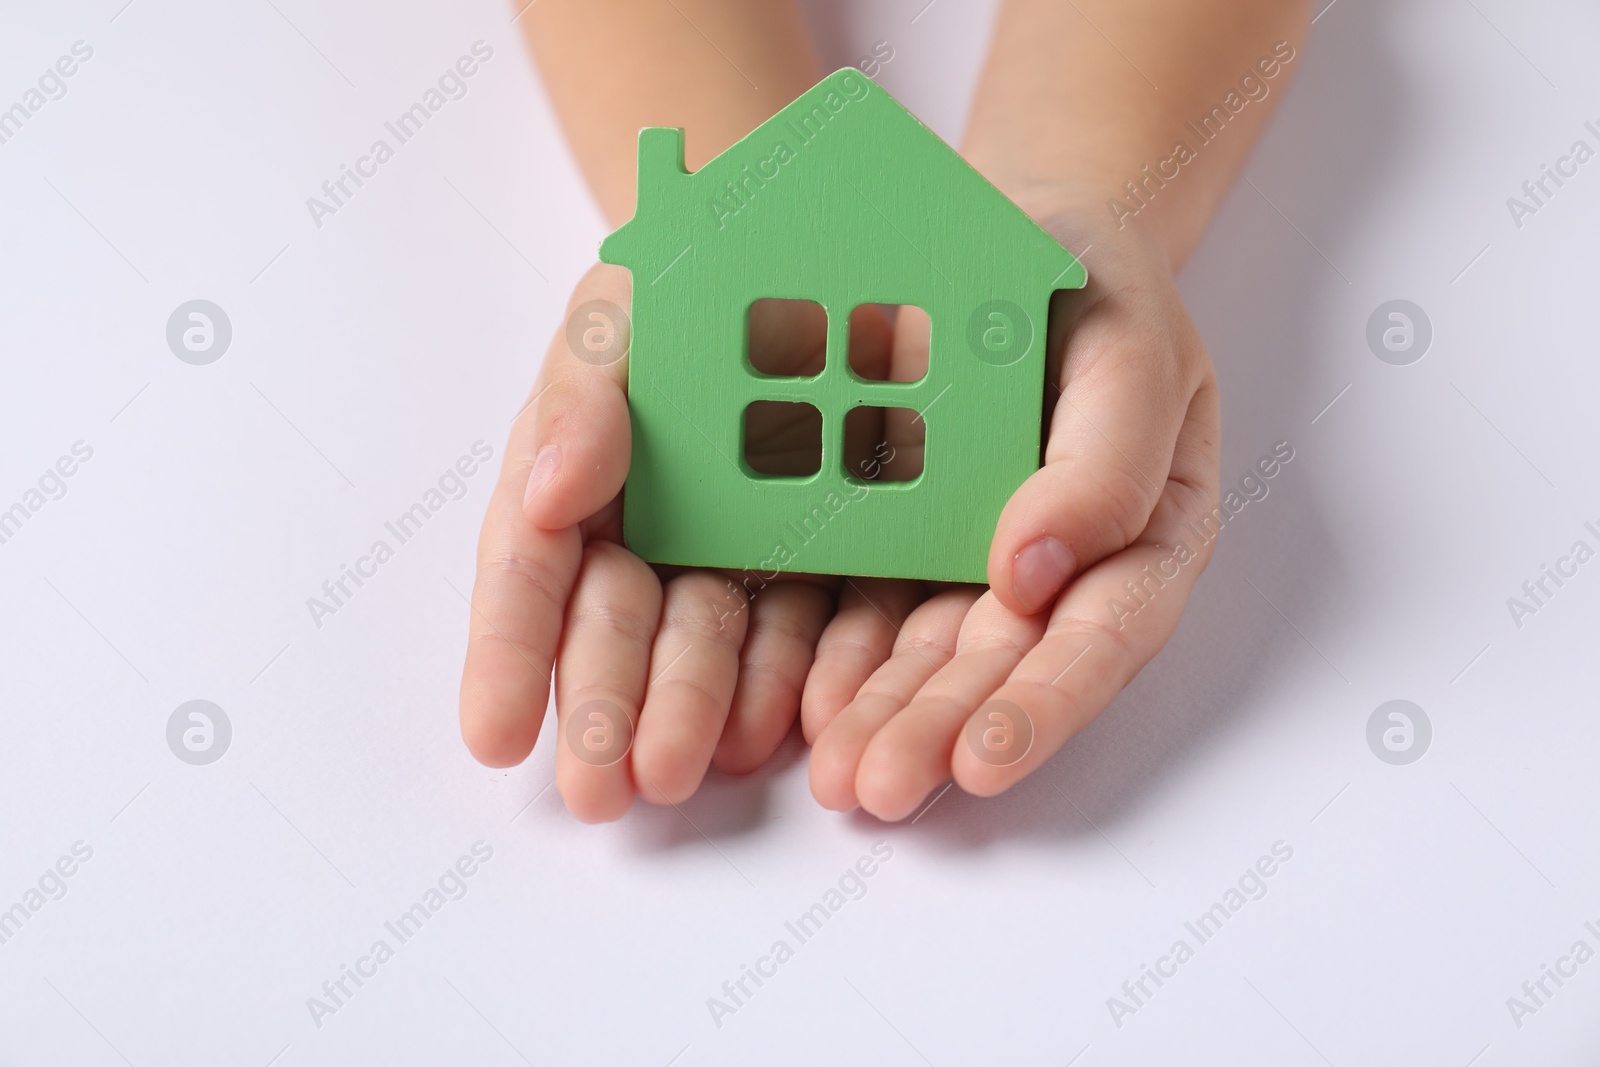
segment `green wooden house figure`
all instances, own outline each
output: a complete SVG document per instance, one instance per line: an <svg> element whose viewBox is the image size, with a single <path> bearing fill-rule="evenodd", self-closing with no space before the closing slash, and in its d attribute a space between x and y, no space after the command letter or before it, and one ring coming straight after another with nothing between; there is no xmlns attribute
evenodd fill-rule
<svg viewBox="0 0 1600 1067"><path fill-rule="evenodd" d="M1080 263L875 82L850 67L832 74L694 174L685 169L683 129L647 128L640 131L637 213L601 243L600 259L629 268L633 279L628 381L634 449L624 494L624 543L646 561L719 568L984 582L989 542L1006 499L1040 465L1047 309L1052 292L1086 284ZM915 305L928 314L931 331L926 375L916 382L871 380L852 370L848 349L850 312L865 304ZM750 309L762 298L814 301L826 315L825 352L820 372L804 375L762 373L750 352ZM844 439L851 411L864 408L894 409L923 435L921 472L911 480L885 481L873 465L847 461ZM811 474L764 475L748 461L745 436L752 404L766 412L794 410L820 438L820 458Z"/></svg>

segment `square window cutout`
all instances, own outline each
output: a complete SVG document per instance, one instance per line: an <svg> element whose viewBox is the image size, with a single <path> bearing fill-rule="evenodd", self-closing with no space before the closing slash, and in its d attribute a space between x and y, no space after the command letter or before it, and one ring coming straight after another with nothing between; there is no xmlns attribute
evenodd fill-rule
<svg viewBox="0 0 1600 1067"><path fill-rule="evenodd" d="M931 324L926 311L914 305L863 304L853 308L848 321L848 365L856 378L871 381L916 382L926 377ZM901 365L891 366L893 345L897 336L902 348Z"/></svg>
<svg viewBox="0 0 1600 1067"><path fill-rule="evenodd" d="M816 474L821 469L822 449L822 415L812 404L780 401L755 401L744 410L741 436L743 457L750 470L758 476L776 478L801 478Z"/></svg>
<svg viewBox="0 0 1600 1067"><path fill-rule="evenodd" d="M758 374L775 377L813 377L821 373L825 365L827 333L827 315L825 309L815 301L799 299L759 298L750 305L746 318L746 350L748 363Z"/></svg>
<svg viewBox="0 0 1600 1067"><path fill-rule="evenodd" d="M845 418L843 455L846 475L853 480L879 484L913 482L922 474L926 439L926 423L915 410L907 408L888 408L860 406L849 411Z"/></svg>

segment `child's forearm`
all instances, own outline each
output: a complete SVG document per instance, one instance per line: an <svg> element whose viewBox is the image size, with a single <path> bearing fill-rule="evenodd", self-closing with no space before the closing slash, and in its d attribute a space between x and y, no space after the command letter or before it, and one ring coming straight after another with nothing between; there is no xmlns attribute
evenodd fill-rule
<svg viewBox="0 0 1600 1067"><path fill-rule="evenodd" d="M992 181L1038 217L1067 210L1096 211L1119 228L1135 218L1161 242L1175 267L1191 252L1298 64L1308 16L1306 0L1005 0L974 105L965 152Z"/></svg>
<svg viewBox="0 0 1600 1067"><path fill-rule="evenodd" d="M530 7L521 18L553 103L578 161L607 219L617 224L633 214L638 130L646 125L687 127L686 152L691 171L718 154L816 82L822 74L797 8L788 0L662 0L643 5L632 0L545 0Z"/></svg>

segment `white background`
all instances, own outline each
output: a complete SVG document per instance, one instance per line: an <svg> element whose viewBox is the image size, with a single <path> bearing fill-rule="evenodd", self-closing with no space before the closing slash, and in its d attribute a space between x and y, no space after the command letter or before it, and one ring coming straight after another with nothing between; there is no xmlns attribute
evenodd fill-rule
<svg viewBox="0 0 1600 1067"><path fill-rule="evenodd" d="M305 604L480 439L499 451L570 289L603 235L504 6L99 0L7 6L0 20L0 108L82 39L95 54L0 152L0 509L15 503L78 440L94 455L0 552L0 910L17 902L79 840L94 854L0 951L0 1063L301 1065L362 1063L601 1064L1578 1064L1600 1044L1600 962L1587 965L1518 1028L1505 1002L1600 920L1596 692L1600 562L1591 563L1518 628L1505 602L1600 520L1595 457L1597 160L1518 229L1505 202L1600 120L1600 13L1576 0L1338 0L1316 22L1283 109L1181 281L1224 381L1226 480L1285 440L1296 457L1228 528L1174 641L1102 718L1041 772L992 802L947 792L909 826L825 812L810 799L798 740L748 780L715 776L681 811L640 806L616 826L582 827L551 791L552 744L509 773L478 768L459 744L454 713L474 537L492 476L482 472L320 629ZM815 16L833 66L893 45L882 82L948 139L957 139L991 13L983 2L841 2ZM469 87L319 229L304 204L480 38L495 50ZM715 1026L707 1003L881 839L894 856L742 1009ZM480 839L494 858L320 1028L306 1005ZM1196 956L1119 1027L1107 1004L1279 840L1294 855ZM209 367L180 363L164 340L168 315L192 298L215 300L232 320L232 347ZM1368 315L1396 297L1425 308L1435 339L1420 363L1388 366L1366 346ZM219 763L187 766L165 742L172 710L197 697L225 708L234 737ZM1391 767L1367 748L1367 718L1388 699L1414 700L1434 727L1424 759Z"/></svg>

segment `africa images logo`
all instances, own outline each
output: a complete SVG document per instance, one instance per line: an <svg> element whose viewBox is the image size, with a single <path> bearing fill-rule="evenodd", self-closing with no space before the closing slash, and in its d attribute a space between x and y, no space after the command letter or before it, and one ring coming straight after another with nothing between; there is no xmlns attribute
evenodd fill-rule
<svg viewBox="0 0 1600 1067"><path fill-rule="evenodd" d="M782 170L798 158L799 151L823 134L832 118L838 116L850 103L863 101L868 96L868 84L861 76L851 73L837 80L836 84L843 92L829 90L810 111L785 125L793 140L779 138L765 155L741 166L736 177L724 183L722 193L709 199L707 205L720 230L754 200L757 193L780 176Z"/></svg>
<svg viewBox="0 0 1600 1067"><path fill-rule="evenodd" d="M357 158L354 165L340 164L340 174L322 183L321 196L307 197L306 206L316 228L321 229L327 216L336 215L369 180L377 176L380 167L394 158L398 148L412 140L435 115L442 111L448 102L463 99L469 92L469 80L494 56L493 47L480 39L472 44L469 55L462 55L438 77L436 84L426 89L418 102L414 102L394 119L383 124L394 143L381 136L372 143L367 153Z"/></svg>
<svg viewBox="0 0 1600 1067"><path fill-rule="evenodd" d="M822 896L794 919L784 923L785 936L773 941L767 952L756 959L753 966L741 963L738 976L723 982L720 996L712 995L705 1000L711 1020L717 1029L746 1006L756 993L779 974L779 969L796 955L798 949L816 937L825 924L852 902L861 900L869 892L869 882L894 855L894 847L882 839L870 845L870 854L862 855L836 879L835 884L826 889Z"/></svg>
<svg viewBox="0 0 1600 1067"><path fill-rule="evenodd" d="M1520 188L1521 196L1514 195L1507 198L1506 206L1515 229L1523 229L1527 219L1538 214L1563 190L1569 181L1578 177L1583 167L1597 156L1596 149L1587 139L1577 138L1566 153L1556 159L1553 167L1549 164L1541 164L1539 175L1525 181ZM1600 127L1593 121L1587 121L1583 129L1600 143Z"/></svg>

